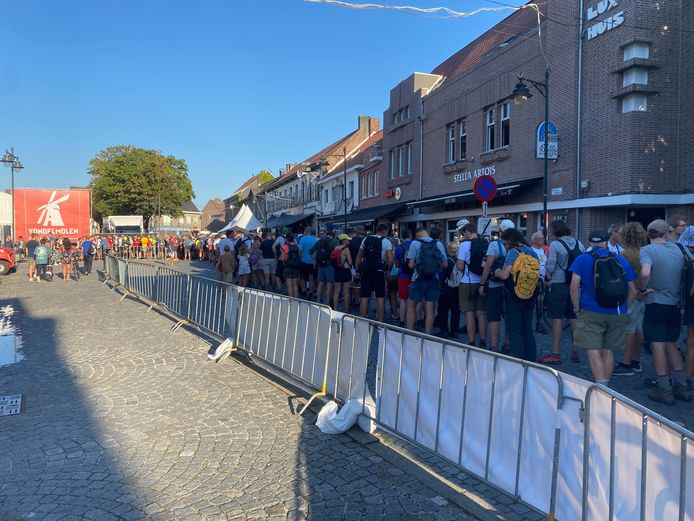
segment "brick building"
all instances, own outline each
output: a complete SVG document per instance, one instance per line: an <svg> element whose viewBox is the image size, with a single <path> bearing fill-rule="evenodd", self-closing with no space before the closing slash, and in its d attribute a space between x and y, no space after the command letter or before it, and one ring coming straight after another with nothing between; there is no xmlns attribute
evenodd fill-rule
<svg viewBox="0 0 694 521"><path fill-rule="evenodd" d="M414 73L391 90L389 107L384 113L383 160L379 185L385 189L370 203L383 205L396 202L389 194L398 193L404 206L395 212L399 227L438 222L451 233L459 218L480 216L481 210L471 191L478 175L493 175L500 193L490 204L489 217L513 219L521 230L533 231L541 225L543 162L537 143L544 118L544 98L537 90L524 106L516 106L511 96L519 73L533 80L543 80L546 67L551 72L549 93L550 135L556 127L557 157L549 163L548 188L550 219L565 219L584 238L593 227L638 220L645 224L657 217L666 217L675 212L694 218L694 152L690 144L694 122L687 117L688 91L694 88L693 37L694 3L678 2L659 3L643 0L556 0L534 2L541 12L530 6L520 9L436 67L431 73Z"/></svg>

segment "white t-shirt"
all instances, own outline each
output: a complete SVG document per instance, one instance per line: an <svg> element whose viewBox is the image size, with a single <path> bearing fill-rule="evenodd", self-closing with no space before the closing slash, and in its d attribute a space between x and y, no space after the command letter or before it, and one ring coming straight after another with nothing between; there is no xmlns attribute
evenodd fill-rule
<svg viewBox="0 0 694 521"><path fill-rule="evenodd" d="M624 250L624 248L619 244L614 245L608 241L607 245L610 252L617 254L621 254Z"/></svg>
<svg viewBox="0 0 694 521"><path fill-rule="evenodd" d="M543 248L536 248L532 247L532 250L537 254L540 264L540 272L541 280L545 279L546 272L547 256Z"/></svg>
<svg viewBox="0 0 694 521"><path fill-rule="evenodd" d="M481 275L478 275L469 271L468 266L470 262L471 245L471 241L467 240L461 243L458 252L458 260L465 262L464 270L459 281L463 284L481 283Z"/></svg>

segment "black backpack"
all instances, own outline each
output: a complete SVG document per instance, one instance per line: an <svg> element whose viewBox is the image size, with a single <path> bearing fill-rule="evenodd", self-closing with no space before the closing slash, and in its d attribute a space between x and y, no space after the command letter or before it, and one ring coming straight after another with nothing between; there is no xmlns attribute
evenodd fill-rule
<svg viewBox="0 0 694 521"><path fill-rule="evenodd" d="M483 263L486 257L486 253L488 248L488 242L480 238L475 238L470 240L470 263L468 264L468 268L471 273L478 275L482 275L483 271Z"/></svg>
<svg viewBox="0 0 694 521"><path fill-rule="evenodd" d="M288 252L286 261L285 266L291 268L300 268L300 252L298 246L293 244L288 246Z"/></svg>
<svg viewBox="0 0 694 521"><path fill-rule="evenodd" d="M559 238L558 242L561 243L568 253L568 260L566 268L559 266L565 273L565 282L570 285L573 275L570 269L576 259L583 253L580 248L580 244L577 238L574 248L570 249L567 243Z"/></svg>
<svg viewBox="0 0 694 521"><path fill-rule="evenodd" d="M675 242L683 254L685 263L683 267L682 278L682 301L685 306L694 306L694 259L691 258L683 245Z"/></svg>
<svg viewBox="0 0 694 521"><path fill-rule="evenodd" d="M320 266L326 266L330 264L330 258L332 251L328 238L321 238L318 242L316 248L316 263Z"/></svg>
<svg viewBox="0 0 694 521"><path fill-rule="evenodd" d="M628 283L626 279L626 272L614 253L610 252L605 257L601 256L595 251L592 251L588 254L593 258L594 262L593 269L594 285L597 304L604 308L611 309L617 308L627 301L628 293Z"/></svg>
<svg viewBox="0 0 694 521"><path fill-rule="evenodd" d="M441 254L434 240L428 241L421 241L420 239L421 246L419 250L416 262L416 270L419 278L428 279L432 279L437 275L441 265Z"/></svg>
<svg viewBox="0 0 694 521"><path fill-rule="evenodd" d="M385 268L382 258L382 243L383 239L380 236L372 235L365 238L363 242L363 250L361 266L363 270L370 271L383 271Z"/></svg>
<svg viewBox="0 0 694 521"><path fill-rule="evenodd" d="M407 257L409 250L412 245L413 241L411 241L407 246L402 248L402 256L398 259L400 263L400 267L403 273L410 276L413 274L414 269L409 267L409 261Z"/></svg>

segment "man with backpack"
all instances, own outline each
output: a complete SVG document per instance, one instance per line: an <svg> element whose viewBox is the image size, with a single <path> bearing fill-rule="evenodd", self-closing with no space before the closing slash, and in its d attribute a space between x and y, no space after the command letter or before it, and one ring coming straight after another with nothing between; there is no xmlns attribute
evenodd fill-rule
<svg viewBox="0 0 694 521"><path fill-rule="evenodd" d="M440 288L439 269L447 267L447 256L442 244L438 239L441 233L437 227L432 227L429 234L424 227L417 229L417 240L412 242L406 257L409 267L413 271L411 283L409 289L407 324L409 329L414 329L416 321L416 307L418 303L423 303L425 315L425 333L430 334L433 329L435 318L435 305L440 296Z"/></svg>
<svg viewBox="0 0 694 521"><path fill-rule="evenodd" d="M334 291L335 275L335 270L331 261L331 254L334 248L332 241L334 234L333 232L328 232L315 242L308 251L308 254L314 256L318 282L317 286L316 299L317 303L322 303L323 290L326 289L327 300L330 304L330 298Z"/></svg>
<svg viewBox="0 0 694 521"><path fill-rule="evenodd" d="M398 296L400 303L399 311L400 321L400 326L405 328L407 313L407 301L409 297L409 288L412 278L412 274L413 270L409 267L409 263L407 260L407 254L412 243L412 233L409 229L405 228L401 234L402 243L396 247L394 257L394 262L398 269Z"/></svg>
<svg viewBox="0 0 694 521"><path fill-rule="evenodd" d="M572 333L575 329L576 317L570 297L569 289L571 280L570 268L574 262L585 250L584 246L575 238L571 236L572 232L566 223L560 220L555 220L550 223L550 230L556 240L551 243L546 268L549 285L547 294L546 311L552 322L552 352L540 357L537 362L545 364L561 364L561 340L563 329L563 319L569 319ZM573 349L571 356L572 362L581 362L578 353Z"/></svg>
<svg viewBox="0 0 694 521"><path fill-rule="evenodd" d="M471 223L467 223L462 227L463 239L458 251L457 268L461 273L460 285L458 289L460 308L465 314L468 339L470 345L486 348L486 298L484 293L479 291L482 276L484 269L483 265L489 245L485 240L478 237L475 225ZM479 328L479 344L475 341Z"/></svg>
<svg viewBox="0 0 694 521"><path fill-rule="evenodd" d="M492 351L498 351L500 339L500 323L503 316L505 295L504 282L492 276L495 270L503 267L506 254L506 249L498 234L495 239L490 242L486 252L486 258L479 289L480 296L486 299L486 318L488 327L489 339L488 348ZM514 223L507 219L503 219L499 226L501 232L515 227Z"/></svg>
<svg viewBox="0 0 694 521"><path fill-rule="evenodd" d="M380 224L377 228L377 234L366 237L362 242L356 260L355 265L361 274L360 301L360 313L361 317L367 317L371 294L375 292L376 302L376 315L378 321L383 322L384 318L386 287L386 274L390 271L393 261L393 251L392 244L387 238L389 229L387 224Z"/></svg>
<svg viewBox="0 0 694 521"><path fill-rule="evenodd" d="M516 228L510 228L501 233L501 238L507 250L503 267L495 270L492 274L498 279L506 282L506 332L510 340L510 350L512 356L533 362L536 358L536 343L532 327L532 319L537 295L540 276L540 265L536 253L525 243L522 234Z"/></svg>
<svg viewBox="0 0 694 521"><path fill-rule="evenodd" d="M315 284L316 276L316 271L314 259L309 252L318 241L314 231L310 227L306 227L303 235L298 243L302 253L301 260L301 277L299 283L300 290L305 294L305 298L310 298L313 293L315 296L316 288Z"/></svg>
<svg viewBox="0 0 694 521"><path fill-rule="evenodd" d="M656 386L649 394L649 399L671 405L675 400L690 401L691 397L687 385L682 360L677 345L681 330L681 316L680 311L683 299L683 286L694 267L691 263L692 258L688 251L667 238L671 226L666 221L659 219L650 223L647 228L647 233L651 243L640 250L641 271L638 289L645 297L645 307L643 327L645 339L651 343L653 362L656 373Z"/></svg>
<svg viewBox="0 0 694 521"><path fill-rule="evenodd" d="M595 230L590 235L590 251L580 255L570 267L572 274L570 289L572 305L577 314L577 322L574 337L575 346L586 350L589 363L596 382L607 386L612 375L614 364L614 351L622 349L626 341L628 318L628 307L637 295L634 283L636 275L626 258L609 250L607 245L611 234L606 230Z"/></svg>

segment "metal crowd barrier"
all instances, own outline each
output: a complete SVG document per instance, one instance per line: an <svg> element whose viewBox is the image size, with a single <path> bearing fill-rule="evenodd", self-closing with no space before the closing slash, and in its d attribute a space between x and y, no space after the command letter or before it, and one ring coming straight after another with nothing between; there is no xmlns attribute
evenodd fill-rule
<svg viewBox="0 0 694 521"><path fill-rule="evenodd" d="M332 309L328 306L272 293L246 288L241 295L239 310L239 320L235 338L234 347L244 350L262 359L310 386L321 391L314 396L326 395L326 383L327 361L330 355Z"/></svg>
<svg viewBox="0 0 694 521"><path fill-rule="evenodd" d="M663 520L681 521L694 519L694 489L690 484L694 478L694 443L691 432L635 402L600 384L589 387L585 398L586 406L583 477L583 521L596 519Z"/></svg>
<svg viewBox="0 0 694 521"><path fill-rule="evenodd" d="M553 519L557 512L557 497L561 497L560 519L694 520L694 505L687 488L694 477L693 433L604 387L567 377L566 388L561 374L551 368L379 322L334 312L327 306L264 291L248 289L162 267L153 271L147 265L106 257L106 274L134 293L147 297L154 292L157 302L181 319L177 325L187 321L222 337L231 337L234 348L241 349L319 391L314 396L331 394L337 400L362 399L362 415L380 427L440 457Z"/></svg>

